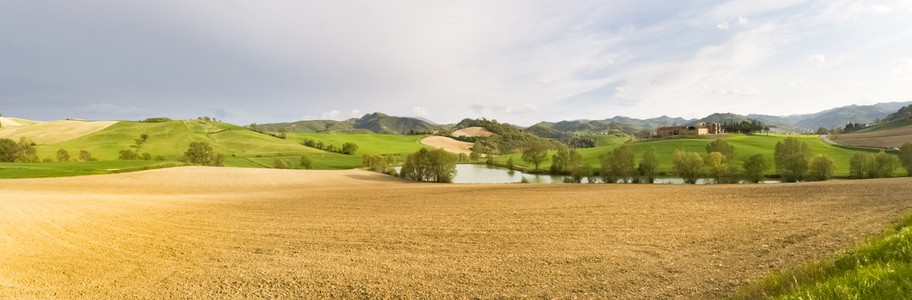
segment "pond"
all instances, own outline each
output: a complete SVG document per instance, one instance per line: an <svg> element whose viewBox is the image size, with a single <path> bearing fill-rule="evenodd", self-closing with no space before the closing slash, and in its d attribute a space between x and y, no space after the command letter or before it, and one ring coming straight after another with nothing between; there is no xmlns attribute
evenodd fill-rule
<svg viewBox="0 0 912 300"><path fill-rule="evenodd" d="M518 171L514 171L504 168L480 164L456 164L457 173L454 179L453 183L519 183L524 178L531 183L563 183L565 178L569 178L569 176L563 175L535 174L528 174ZM675 177L661 177L656 179L655 184L684 184L683 179ZM707 183L707 179L699 179L696 184L703 184ZM401 171L401 167L396 167L397 172ZM763 183L775 183L775 181L767 181ZM584 178L583 183L587 182Z"/></svg>

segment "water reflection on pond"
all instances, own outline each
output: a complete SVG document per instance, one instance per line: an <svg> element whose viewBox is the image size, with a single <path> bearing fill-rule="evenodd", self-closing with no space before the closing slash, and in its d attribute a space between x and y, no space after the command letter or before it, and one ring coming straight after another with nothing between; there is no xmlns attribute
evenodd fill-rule
<svg viewBox="0 0 912 300"><path fill-rule="evenodd" d="M457 175L454 178L454 183L516 183L521 182L524 177L529 183L563 183L565 178L569 178L569 176L561 175L535 174L528 174L518 171L514 171L504 168L480 164L456 164ZM684 184L683 179L674 177L661 177L656 179L655 184ZM708 181L704 179L699 179L697 184L704 184ZM397 172L401 171L401 167L397 167ZM764 183L775 183L775 181L768 181ZM587 182L584 178L583 183Z"/></svg>

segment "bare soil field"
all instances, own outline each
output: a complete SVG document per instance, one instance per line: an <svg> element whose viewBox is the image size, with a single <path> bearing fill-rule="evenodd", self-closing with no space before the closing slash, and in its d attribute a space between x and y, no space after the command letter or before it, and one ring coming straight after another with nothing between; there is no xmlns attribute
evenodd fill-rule
<svg viewBox="0 0 912 300"><path fill-rule="evenodd" d="M911 178L790 184L694 186L671 185L431 184L408 183L367 171L314 171L184 167L123 174L57 178L0 180L0 298L318 298L337 297L360 298L500 298L537 297L548 298L712 298L726 295L739 285L774 270L834 253L881 229L912 206L908 193L912 186Z"/></svg>
<svg viewBox="0 0 912 300"><path fill-rule="evenodd" d="M455 131L450 135L456 137L462 136L473 137L479 137L477 136L486 137L490 136L494 133L488 131L485 127L469 127Z"/></svg>
<svg viewBox="0 0 912 300"><path fill-rule="evenodd" d="M836 141L841 144L853 146L872 147L900 147L905 143L912 142L912 125L903 127L881 130L872 132L856 133L840 134Z"/></svg>
<svg viewBox="0 0 912 300"><path fill-rule="evenodd" d="M422 144L430 146L436 148L442 148L446 151L453 153L460 154L460 153L467 154L471 154L471 148L474 144L474 143L459 141L448 137L438 136L430 136L425 138L420 141Z"/></svg>
<svg viewBox="0 0 912 300"><path fill-rule="evenodd" d="M115 124L118 121L93 121L65 120L46 122L33 121L11 118L0 118L0 138L9 138L17 141L21 137L27 137L39 144L50 144L62 142L78 138L82 136L96 132Z"/></svg>

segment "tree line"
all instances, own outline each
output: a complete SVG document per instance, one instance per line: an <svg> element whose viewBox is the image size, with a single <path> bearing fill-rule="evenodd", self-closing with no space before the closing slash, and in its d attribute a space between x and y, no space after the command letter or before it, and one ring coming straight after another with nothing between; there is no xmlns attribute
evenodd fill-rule
<svg viewBox="0 0 912 300"><path fill-rule="evenodd" d="M338 147L332 144L326 144L321 141L310 139L305 139L302 143L302 145L313 148L324 150L326 151L339 153L348 155L352 155L358 149L358 145L354 143L349 142L343 143L341 147Z"/></svg>
<svg viewBox="0 0 912 300"><path fill-rule="evenodd" d="M823 154L813 154L809 146L795 138L788 138L776 143L772 163L762 154L755 154L739 164L734 161L735 147L724 140L718 139L707 145L705 154L677 149L671 157L673 174L683 179L684 183L695 184L700 178L706 178L715 183L736 183L742 180L754 183L764 181L767 170L774 166L776 173L783 182L790 182L814 180L827 180L833 177L835 164L831 158ZM632 149L626 144L600 156L598 169L582 163L582 157L575 149L561 148L551 157L552 163L549 171L553 174L570 174L569 182L581 182L584 177L590 182L619 183L653 183L658 174L657 170L659 159L655 148L647 149L637 165ZM850 162L850 178L877 178L892 177L897 166L903 166L912 177L912 143L907 143L901 148L899 157L885 153L856 152ZM524 149L521 156L522 160L533 165L536 171L546 159L549 147L531 144ZM508 167L513 168L512 161L508 161ZM740 164L741 172L737 168Z"/></svg>

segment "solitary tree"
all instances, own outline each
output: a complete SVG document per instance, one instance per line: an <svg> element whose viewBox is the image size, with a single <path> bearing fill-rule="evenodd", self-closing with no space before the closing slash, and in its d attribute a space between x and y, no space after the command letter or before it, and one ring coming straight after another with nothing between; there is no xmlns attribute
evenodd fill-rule
<svg viewBox="0 0 912 300"><path fill-rule="evenodd" d="M834 164L832 160L823 154L819 154L812 159L809 168L810 177L814 180L818 180L820 181L827 180L831 178L834 171Z"/></svg>
<svg viewBox="0 0 912 300"><path fill-rule="evenodd" d="M625 144L612 151L611 167L616 175L623 181L627 183L630 183L636 174L634 156L633 152L628 145Z"/></svg>
<svg viewBox="0 0 912 300"><path fill-rule="evenodd" d="M769 164L766 159L762 154L757 154L752 156L747 160L743 163L744 173L745 178L749 181L753 183L758 183L764 179L764 174L768 168Z"/></svg>
<svg viewBox="0 0 912 300"><path fill-rule="evenodd" d="M548 148L545 144L538 142L527 142L521 156L522 160L533 164L536 170L538 170L541 163L547 159L547 154Z"/></svg>
<svg viewBox="0 0 912 300"><path fill-rule="evenodd" d="M673 171L680 176L687 184L696 184L697 181L702 174L703 160L697 152L687 152L678 148L673 155Z"/></svg>
<svg viewBox="0 0 912 300"><path fill-rule="evenodd" d="M58 162L65 162L69 161L70 157L68 152L64 149L59 149L57 152L57 158Z"/></svg>
<svg viewBox="0 0 912 300"><path fill-rule="evenodd" d="M777 173L781 176L784 181L791 182L802 180L806 175L808 171L809 159L811 155L809 147L804 143L795 138L789 137L776 144L774 156Z"/></svg>
<svg viewBox="0 0 912 300"><path fill-rule="evenodd" d="M305 169L312 169L312 161L306 156L308 155L302 155L300 161L300 165Z"/></svg>
<svg viewBox="0 0 912 300"><path fill-rule="evenodd" d="M211 166L222 166L224 161L224 155L215 152L209 144L205 142L192 142L187 150L184 154L184 160L190 163Z"/></svg>
<svg viewBox="0 0 912 300"><path fill-rule="evenodd" d="M274 168L279 169L289 169L291 166L288 160L284 158L275 158L274 161Z"/></svg>
<svg viewBox="0 0 912 300"><path fill-rule="evenodd" d="M658 159L655 147L652 147L644 153L640 161L638 169L640 175L644 177L647 183L654 183L656 177L658 165Z"/></svg>
<svg viewBox="0 0 912 300"><path fill-rule="evenodd" d="M729 174L730 167L725 156L719 152L710 152L704 161L707 171L707 175L714 180L715 183L723 183L724 180Z"/></svg>
<svg viewBox="0 0 912 300"><path fill-rule="evenodd" d="M899 157L902 165L907 171L907 176L912 176L912 142L908 142L902 145L901 149L899 153Z"/></svg>
<svg viewBox="0 0 912 300"><path fill-rule="evenodd" d="M79 160L84 161L82 162L94 160L93 159L91 155L88 151L84 150L80 150L79 156Z"/></svg>
<svg viewBox="0 0 912 300"><path fill-rule="evenodd" d="M506 162L506 167L511 170L513 170L515 169L515 165L514 161L512 157L509 157L507 161Z"/></svg>

